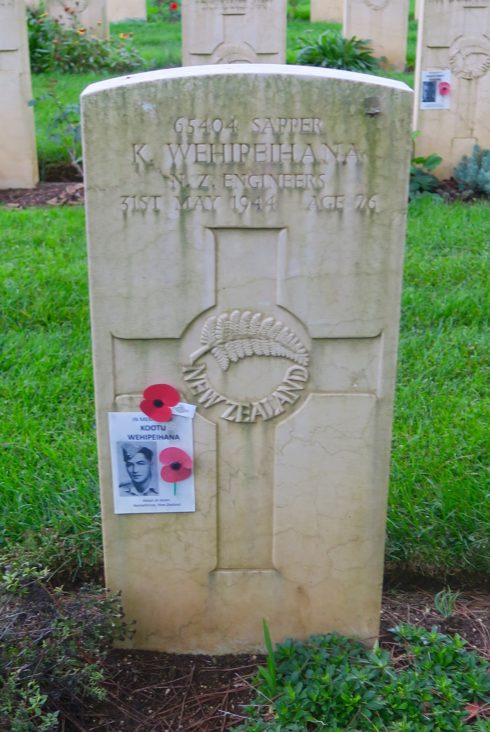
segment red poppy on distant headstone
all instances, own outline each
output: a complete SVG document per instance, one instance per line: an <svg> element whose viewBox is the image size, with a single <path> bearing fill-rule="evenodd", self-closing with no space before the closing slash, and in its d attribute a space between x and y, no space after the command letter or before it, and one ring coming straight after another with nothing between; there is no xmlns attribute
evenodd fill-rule
<svg viewBox="0 0 490 732"><path fill-rule="evenodd" d="M144 399L140 402L140 408L147 416L156 421L161 422L171 421L172 416L171 407L175 406L179 403L180 397L179 392L173 387L167 384L155 384L146 388L143 394Z"/></svg>

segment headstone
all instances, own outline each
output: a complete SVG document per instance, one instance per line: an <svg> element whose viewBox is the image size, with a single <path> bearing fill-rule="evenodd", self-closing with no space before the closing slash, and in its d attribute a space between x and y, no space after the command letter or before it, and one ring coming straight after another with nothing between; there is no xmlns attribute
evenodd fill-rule
<svg viewBox="0 0 490 732"><path fill-rule="evenodd" d="M0 188L33 188L38 180L38 175L33 107L28 104L32 99L31 81L25 10L23 2L19 0L0 0Z"/></svg>
<svg viewBox="0 0 490 732"><path fill-rule="evenodd" d="M184 66L207 64L248 63L284 63L286 50L286 0L182 0L182 62Z"/></svg>
<svg viewBox="0 0 490 732"><path fill-rule="evenodd" d="M220 653L261 649L263 617L277 640L333 630L373 640L378 631L396 350L409 159L412 92L402 83L365 75L293 66L231 65L158 71L94 84L82 94L93 339L107 586L121 592L128 618L137 620L134 647L172 651ZM197 406L194 427L195 512L115 515L107 413L128 411L137 416L142 393L150 385L163 383L177 387L184 401ZM158 451L166 430L153 428Z"/></svg>
<svg viewBox="0 0 490 732"><path fill-rule="evenodd" d="M107 17L109 22L117 22L127 20L146 20L147 16L146 4L146 0L107 0Z"/></svg>
<svg viewBox="0 0 490 732"><path fill-rule="evenodd" d="M85 29L91 34L103 38L109 38L109 27L107 19L107 15L106 0L65 0L46 0L46 7L49 14L63 25L69 27L76 27L80 26Z"/></svg>
<svg viewBox="0 0 490 732"><path fill-rule="evenodd" d="M310 18L311 22L325 21L342 23L343 17L343 8L344 0L311 0L310 5Z"/></svg>
<svg viewBox="0 0 490 732"><path fill-rule="evenodd" d="M385 67L403 71L406 63L406 57L409 5L408 0L345 0L344 9L343 35L349 38L353 36L363 39L369 39L375 56L386 58Z"/></svg>
<svg viewBox="0 0 490 732"><path fill-rule="evenodd" d="M420 157L436 153L442 156L443 161L435 172L442 177L450 177L454 167L464 155L470 155L475 143L484 148L490 148L490 0L425 0L423 15L419 22L415 91L416 95L414 126L420 133L416 140L416 152Z"/></svg>

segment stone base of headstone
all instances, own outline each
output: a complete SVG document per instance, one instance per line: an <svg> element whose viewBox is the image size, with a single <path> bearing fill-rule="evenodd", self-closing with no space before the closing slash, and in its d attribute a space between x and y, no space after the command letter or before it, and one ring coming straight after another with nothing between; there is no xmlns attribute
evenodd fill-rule
<svg viewBox="0 0 490 732"><path fill-rule="evenodd" d="M32 97L30 67L24 2L20 0L0 0L0 184L0 188L34 188L38 180L38 172L33 108L30 104Z"/></svg>
<svg viewBox="0 0 490 732"><path fill-rule="evenodd" d="M410 154L411 91L402 83L365 75L290 66L228 65L159 71L94 84L82 95L94 359L106 577L109 588L121 591L128 621L136 620L132 647L177 652L228 653L263 649L262 620L266 618L275 641L336 630L372 643L378 634L403 247ZM198 410L194 420L194 474L196 511L178 512L178 487L161 483L158 498L146 498L123 514L114 512L122 501L111 463L108 412L136 412L147 385L171 383ZM166 446L172 422L148 427L157 451ZM129 482L123 467L119 480Z"/></svg>

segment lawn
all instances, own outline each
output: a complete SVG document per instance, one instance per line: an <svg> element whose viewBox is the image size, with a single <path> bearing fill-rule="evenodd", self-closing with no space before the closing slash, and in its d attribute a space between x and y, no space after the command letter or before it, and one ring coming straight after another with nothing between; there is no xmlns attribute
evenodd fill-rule
<svg viewBox="0 0 490 732"><path fill-rule="evenodd" d="M489 255L487 229L489 204L448 204L432 199L419 199L410 205L393 451L387 558L395 566L436 574L490 570L490 503L488 499L488 438L485 425L484 397L488 389L490 341L488 326L490 299L487 278ZM4 294L0 328L4 335L0 359L4 413L1 441L4 447L3 480L2 550L18 553L20 548L50 565L90 574L100 563L101 551L84 232L84 210L76 208L0 210L0 279Z"/></svg>

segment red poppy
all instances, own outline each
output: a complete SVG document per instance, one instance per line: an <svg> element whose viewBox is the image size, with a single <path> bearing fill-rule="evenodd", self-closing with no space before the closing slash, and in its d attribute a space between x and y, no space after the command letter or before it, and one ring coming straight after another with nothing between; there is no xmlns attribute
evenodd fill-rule
<svg viewBox="0 0 490 732"><path fill-rule="evenodd" d="M438 86L438 90L440 95L445 96L449 94L451 90L451 85L447 82L440 82Z"/></svg>
<svg viewBox="0 0 490 732"><path fill-rule="evenodd" d="M179 448L174 447L170 447L161 451L159 455L159 459L163 466L161 470L161 476L164 481L170 483L174 483L182 481L188 478L192 473L192 458L186 452Z"/></svg>
<svg viewBox="0 0 490 732"><path fill-rule="evenodd" d="M177 11L178 9L178 3L176 2L170 2L169 7L170 11Z"/></svg>
<svg viewBox="0 0 490 732"><path fill-rule="evenodd" d="M152 419L158 422L166 422L171 420L172 416L171 407L175 406L179 403L180 397L179 392L173 387L167 384L155 384L146 388L143 394L144 399L140 402L140 409L148 416Z"/></svg>

